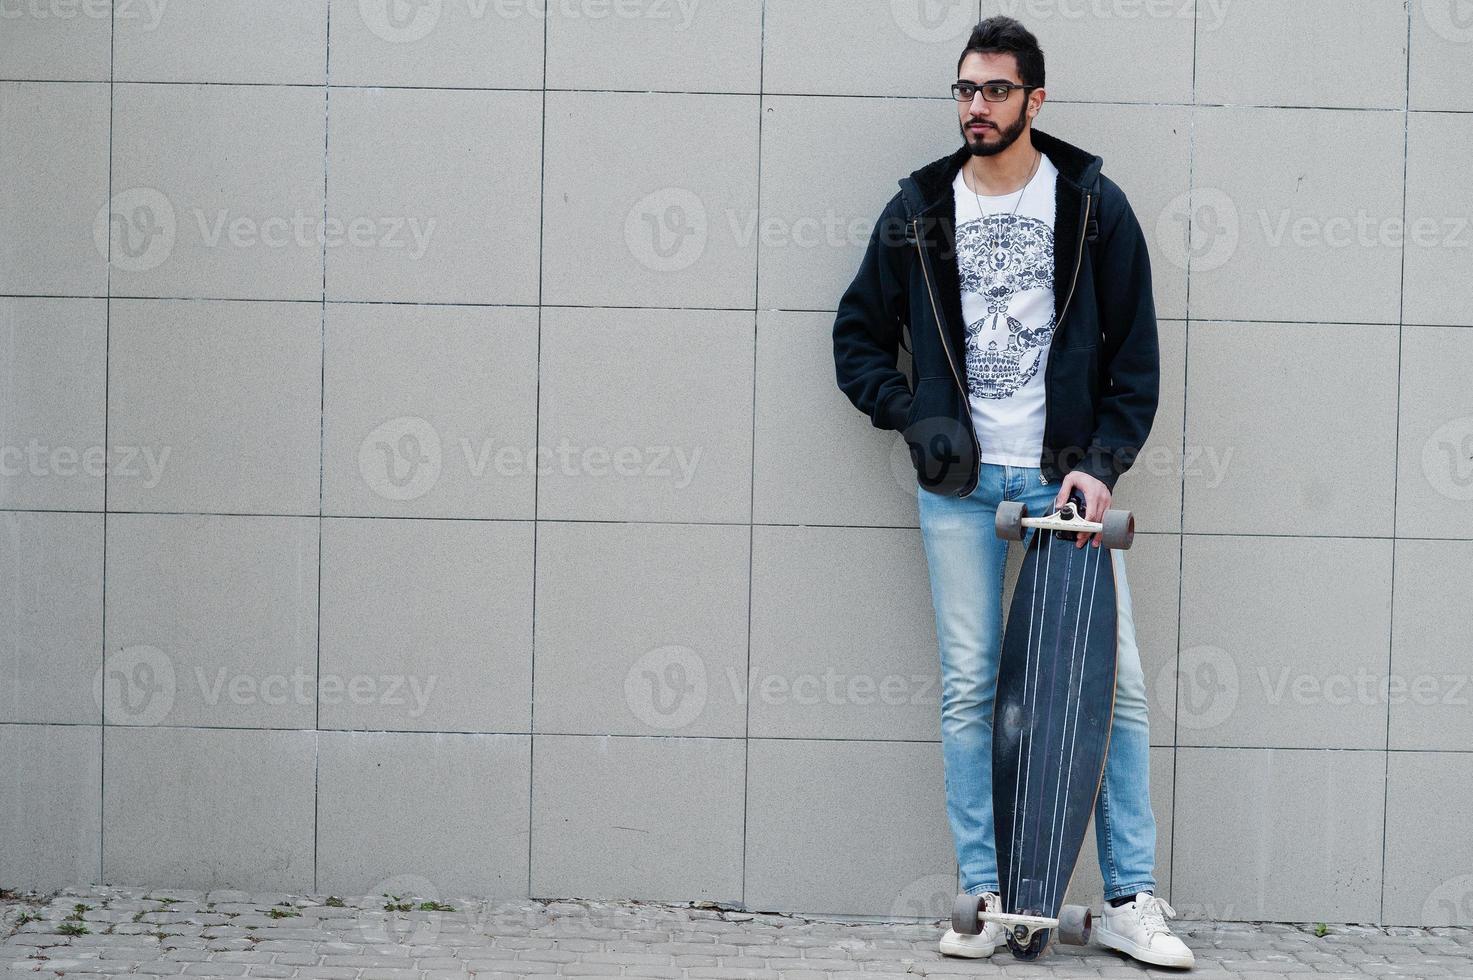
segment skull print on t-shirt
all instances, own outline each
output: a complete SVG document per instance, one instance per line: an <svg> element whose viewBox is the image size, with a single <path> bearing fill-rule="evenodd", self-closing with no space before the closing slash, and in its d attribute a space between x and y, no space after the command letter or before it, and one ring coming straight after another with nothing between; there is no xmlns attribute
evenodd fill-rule
<svg viewBox="0 0 1473 980"><path fill-rule="evenodd" d="M962 311L966 326L966 377L971 411L984 462L1023 466L1040 465L1044 418L1044 373L1054 329L1054 227L1056 169L1045 155L1028 185L1020 192L999 196L982 196L979 202L959 171L954 181L957 256Z"/></svg>

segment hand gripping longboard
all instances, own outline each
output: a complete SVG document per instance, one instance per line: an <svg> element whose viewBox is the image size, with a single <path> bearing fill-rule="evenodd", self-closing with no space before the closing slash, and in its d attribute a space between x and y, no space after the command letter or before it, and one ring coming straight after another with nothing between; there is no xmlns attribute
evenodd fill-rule
<svg viewBox="0 0 1473 980"><path fill-rule="evenodd" d="M1088 908L1062 905L1101 783L1113 712L1117 647L1114 567L1108 552L1131 547L1134 521L1129 511L1107 510L1099 523L1084 520L1084 499L1076 492L1060 509L1044 517L1029 517L1022 502L1004 501L997 510L996 534L1006 540L1023 540L1031 530L1008 617L1001 654L993 720L993 798L1002 907L985 908L980 895L960 894L953 905L952 927L961 934L977 934L988 921L1004 926L1010 951L1019 959L1035 959L1045 951L1052 935L1069 944L1087 944L1092 923ZM1101 534L1101 547L1075 545L1077 534Z"/></svg>

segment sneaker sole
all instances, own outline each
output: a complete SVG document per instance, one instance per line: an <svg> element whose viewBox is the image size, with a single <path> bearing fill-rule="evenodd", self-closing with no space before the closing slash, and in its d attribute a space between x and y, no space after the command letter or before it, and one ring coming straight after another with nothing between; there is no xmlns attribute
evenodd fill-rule
<svg viewBox="0 0 1473 980"><path fill-rule="evenodd" d="M1157 953L1142 947L1132 941L1101 929L1097 926L1094 931L1095 938L1102 946L1125 954L1139 961L1153 965L1177 968L1190 968L1194 966L1194 956L1189 952L1186 957Z"/></svg>
<svg viewBox="0 0 1473 980"><path fill-rule="evenodd" d="M939 944L939 950L943 955L967 958L986 958L992 956L996 946L990 949L970 944L957 943L943 938Z"/></svg>

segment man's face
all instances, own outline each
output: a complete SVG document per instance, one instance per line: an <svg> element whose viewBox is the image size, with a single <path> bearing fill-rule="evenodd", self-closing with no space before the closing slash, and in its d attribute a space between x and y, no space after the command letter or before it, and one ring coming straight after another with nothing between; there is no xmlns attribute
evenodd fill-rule
<svg viewBox="0 0 1473 980"><path fill-rule="evenodd" d="M1018 139L1028 122L1027 110L1031 102L1042 102L1042 88L1025 93L1021 88L1011 90L1006 101L988 102L979 88L970 103L958 102L959 122L964 140L973 156L987 156L1002 152ZM1009 53L985 53L971 52L963 62L957 80L977 83L1004 81L1021 85L1014 56Z"/></svg>

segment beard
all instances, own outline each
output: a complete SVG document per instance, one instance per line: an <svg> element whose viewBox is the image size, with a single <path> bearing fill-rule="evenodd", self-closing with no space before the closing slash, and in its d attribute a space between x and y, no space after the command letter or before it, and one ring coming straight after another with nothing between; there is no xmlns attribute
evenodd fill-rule
<svg viewBox="0 0 1473 980"><path fill-rule="evenodd" d="M985 143L986 132L976 138L967 131L967 123L960 123L963 138L972 156L977 157L994 155L1005 150L1015 142L1022 133L1026 123L1026 113L1020 110L1015 121L1006 128L997 130L999 138L995 143Z"/></svg>

